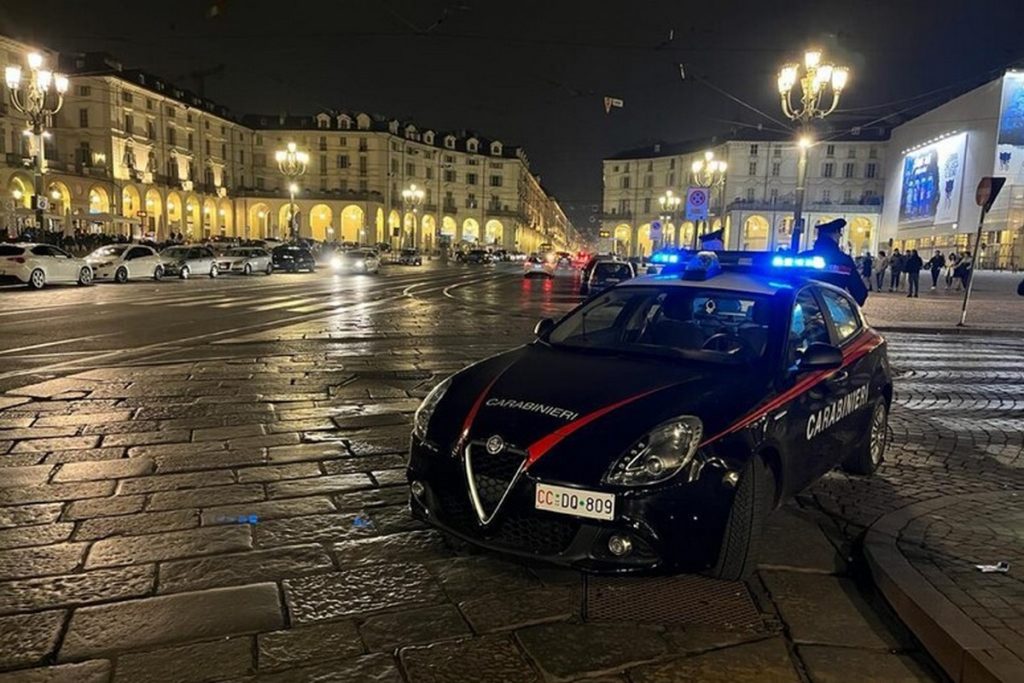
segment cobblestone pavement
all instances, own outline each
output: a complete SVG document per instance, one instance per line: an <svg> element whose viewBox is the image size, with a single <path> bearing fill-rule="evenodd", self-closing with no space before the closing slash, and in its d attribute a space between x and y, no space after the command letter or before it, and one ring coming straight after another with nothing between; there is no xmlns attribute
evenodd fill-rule
<svg viewBox="0 0 1024 683"><path fill-rule="evenodd" d="M773 518L759 573L748 585L715 586L749 602L756 618L740 626L712 616L681 623L584 618L591 593L579 575L450 547L406 514L403 466L411 413L434 381L474 360L528 339L534 318L566 310L574 301L568 281L527 281L500 269L482 281L455 277L418 288L402 284L400 296L194 342L177 341L152 352L81 360L44 376L35 368L0 397L0 667L0 681L328 681L755 681L933 680L941 676L864 580L849 543L879 515L913 501L947 494L1002 492L1019 470L1020 442L1015 386L1022 372L1021 347L1014 342L892 335L893 355L902 372L893 418L894 446L880 476L869 481L833 474Z"/></svg>

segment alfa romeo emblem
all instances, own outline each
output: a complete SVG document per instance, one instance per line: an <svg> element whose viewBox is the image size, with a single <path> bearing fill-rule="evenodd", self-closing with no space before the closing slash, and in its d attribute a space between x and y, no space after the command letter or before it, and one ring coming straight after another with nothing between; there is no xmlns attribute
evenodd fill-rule
<svg viewBox="0 0 1024 683"><path fill-rule="evenodd" d="M502 452L505 448L505 443L501 436L497 435L493 435L487 439L485 446L489 455L496 455Z"/></svg>

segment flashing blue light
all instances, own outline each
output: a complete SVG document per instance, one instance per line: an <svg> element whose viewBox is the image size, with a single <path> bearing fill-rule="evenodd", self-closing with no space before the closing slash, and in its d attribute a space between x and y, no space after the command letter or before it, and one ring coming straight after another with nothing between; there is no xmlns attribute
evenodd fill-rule
<svg viewBox="0 0 1024 683"><path fill-rule="evenodd" d="M771 265L776 268L809 268L819 270L825 269L826 265L825 259L821 256L801 257L775 256L771 260Z"/></svg>
<svg viewBox="0 0 1024 683"><path fill-rule="evenodd" d="M679 258L678 254L673 254L668 256L668 262L674 264L678 263L679 262Z"/></svg>

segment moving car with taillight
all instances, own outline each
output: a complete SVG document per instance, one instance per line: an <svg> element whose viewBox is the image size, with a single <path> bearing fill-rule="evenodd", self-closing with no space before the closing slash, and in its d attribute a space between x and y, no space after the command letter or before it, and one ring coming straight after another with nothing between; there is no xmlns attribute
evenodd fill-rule
<svg viewBox="0 0 1024 683"><path fill-rule="evenodd" d="M838 465L852 474L869 475L880 465L885 451L892 381L884 338L868 326L850 295L816 278L827 265L816 259L791 259L772 265L770 254L698 253L680 273L639 278L608 288L556 321L541 320L533 342L474 364L433 387L415 414L408 473L413 515L447 533L490 550L595 572L697 571L725 579L742 579L753 570L771 511Z"/></svg>

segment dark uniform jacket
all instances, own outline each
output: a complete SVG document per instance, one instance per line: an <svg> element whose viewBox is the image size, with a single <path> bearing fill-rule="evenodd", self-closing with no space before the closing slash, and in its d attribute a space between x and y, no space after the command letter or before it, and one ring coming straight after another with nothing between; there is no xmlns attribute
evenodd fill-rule
<svg viewBox="0 0 1024 683"><path fill-rule="evenodd" d="M813 255L822 256L825 260L827 265L825 271L815 278L847 290L859 305L863 305L867 298L867 290L851 256L843 252L835 242L828 238L818 238L810 251L805 252L800 255Z"/></svg>

